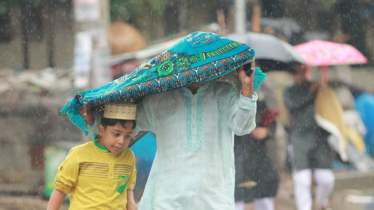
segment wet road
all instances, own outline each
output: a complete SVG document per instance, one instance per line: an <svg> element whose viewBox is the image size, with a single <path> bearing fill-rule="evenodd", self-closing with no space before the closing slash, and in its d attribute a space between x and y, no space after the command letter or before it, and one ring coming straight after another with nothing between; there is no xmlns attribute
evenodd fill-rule
<svg viewBox="0 0 374 210"><path fill-rule="evenodd" d="M333 194L331 198L331 208L334 210L374 210L374 172L370 173L356 173L336 172L336 182ZM46 209L48 201L44 200L39 196L14 196L0 195L0 210L35 210ZM295 202L294 200L293 185L291 177L288 173L281 176L282 181L275 201L275 206L276 210L296 210ZM68 203L64 203L61 210L68 210ZM251 206L249 205L246 210L252 210ZM313 185L313 193L314 195L315 185Z"/></svg>

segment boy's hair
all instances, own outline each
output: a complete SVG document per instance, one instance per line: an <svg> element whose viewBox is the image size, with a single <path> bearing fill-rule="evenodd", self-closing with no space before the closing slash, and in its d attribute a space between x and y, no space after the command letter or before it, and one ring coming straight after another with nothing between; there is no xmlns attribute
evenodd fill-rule
<svg viewBox="0 0 374 210"><path fill-rule="evenodd" d="M135 129L136 125L136 121L134 120L127 120L113 119L102 117L101 120L100 124L106 129L107 126L113 126L117 124L117 122L118 124L119 122L122 127L125 127L125 123L127 122L131 122L132 124L132 129Z"/></svg>

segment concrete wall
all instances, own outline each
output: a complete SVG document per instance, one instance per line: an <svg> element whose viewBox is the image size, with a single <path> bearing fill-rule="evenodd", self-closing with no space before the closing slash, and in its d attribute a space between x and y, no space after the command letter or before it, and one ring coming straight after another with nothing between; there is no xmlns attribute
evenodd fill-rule
<svg viewBox="0 0 374 210"><path fill-rule="evenodd" d="M0 111L0 158L1 162L0 167L0 192L40 193L43 189L44 173L44 160L43 151L46 146L55 144L57 142L74 142L77 144L82 141L82 135L80 131L70 123L66 116L62 116L58 111L60 107L52 107L32 106L34 107L20 105L13 108L6 109Z"/></svg>
<svg viewBox="0 0 374 210"><path fill-rule="evenodd" d="M55 31L54 41L55 45L54 52L54 60L55 66L63 66L72 64L74 54L74 34L73 9L68 6L61 5L55 7L51 12L55 19L54 27ZM0 68L4 67L15 68L23 68L23 52L21 22L21 13L20 9L16 7L17 8L12 8L10 13L11 19L12 40L9 42L0 42ZM44 9L43 12L43 37L41 41L29 41L29 64L30 69L40 69L48 67L47 42L47 30L51 27L51 23L48 20L48 15Z"/></svg>

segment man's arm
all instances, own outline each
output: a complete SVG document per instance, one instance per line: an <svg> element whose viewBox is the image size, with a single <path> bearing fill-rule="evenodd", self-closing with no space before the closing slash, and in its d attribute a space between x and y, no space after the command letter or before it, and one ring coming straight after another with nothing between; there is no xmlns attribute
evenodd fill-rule
<svg viewBox="0 0 374 210"><path fill-rule="evenodd" d="M56 189L53 190L55 191L53 191L47 207L47 210L59 210L65 197L66 197L66 194Z"/></svg>
<svg viewBox="0 0 374 210"><path fill-rule="evenodd" d="M238 136L242 136L250 133L256 126L255 119L257 107L257 94L253 92L253 80L255 73L253 72L250 77L247 76L242 66L238 71L239 77L242 84L242 90L240 95L236 92L234 88L225 88L222 93L218 93L220 98L219 105L221 105L220 112L226 115L227 123L232 132Z"/></svg>
<svg viewBox="0 0 374 210"><path fill-rule="evenodd" d="M239 68L238 71L239 80L241 81L242 87L242 94L243 96L248 98L252 98L253 88L253 84L255 72L255 70L254 69L252 73L249 77L244 70L244 68L243 66ZM255 63L251 64L254 65L254 64Z"/></svg>
<svg viewBox="0 0 374 210"><path fill-rule="evenodd" d="M97 113L94 114L91 108L92 107L84 106L80 105L79 113L84 120L85 122L85 128L88 132L97 133L98 133L98 129L97 127L100 123L101 119L100 115Z"/></svg>
<svg viewBox="0 0 374 210"><path fill-rule="evenodd" d="M93 125L95 123L95 119L94 115L93 115L90 107L80 105L80 111L79 109L80 114L85 121L91 125Z"/></svg>

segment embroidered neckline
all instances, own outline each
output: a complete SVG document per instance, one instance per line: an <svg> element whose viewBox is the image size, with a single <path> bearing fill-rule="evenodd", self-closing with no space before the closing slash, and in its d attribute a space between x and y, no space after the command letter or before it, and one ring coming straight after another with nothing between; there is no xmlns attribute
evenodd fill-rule
<svg viewBox="0 0 374 210"><path fill-rule="evenodd" d="M198 89L196 94L194 95L204 94L208 88L211 84L213 82L208 82L208 83ZM194 96L191 91L192 90L188 89L188 87L183 87L182 90L184 91L185 95Z"/></svg>
<svg viewBox="0 0 374 210"><path fill-rule="evenodd" d="M187 143L188 147L193 151L197 151L202 145L202 123L202 118L203 100L204 96L210 85L210 83L209 83L204 86L198 89L198 90L197 94L193 95L192 96L192 92L188 89L184 89L185 93L185 98L186 118L186 125ZM196 135L194 138L195 141L193 141L192 134L192 129L196 130ZM194 115L194 117L192 120L192 115ZM193 126L194 123L196 127Z"/></svg>
<svg viewBox="0 0 374 210"><path fill-rule="evenodd" d="M99 138L98 134L97 136L94 137L94 145L101 151L108 153L110 153L110 152L106 147L101 145L97 142L97 138Z"/></svg>

